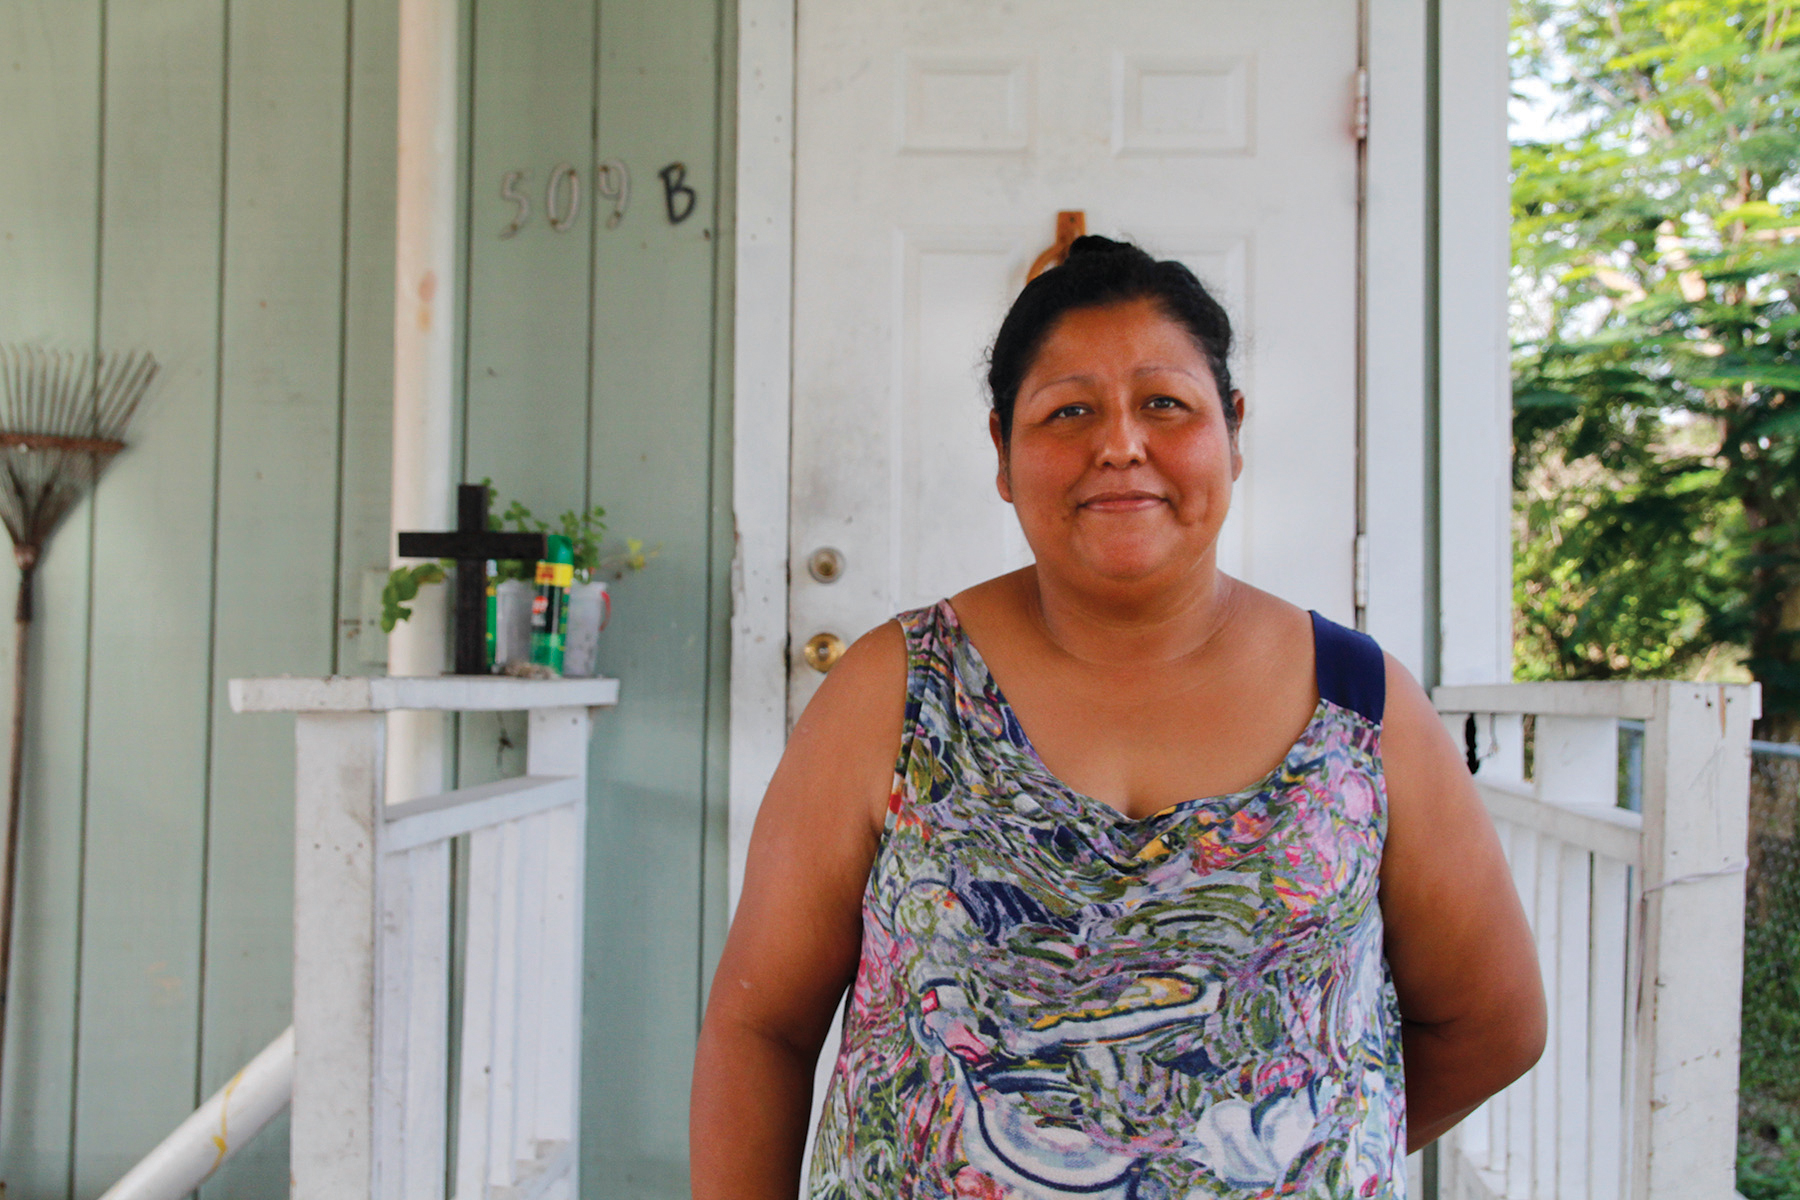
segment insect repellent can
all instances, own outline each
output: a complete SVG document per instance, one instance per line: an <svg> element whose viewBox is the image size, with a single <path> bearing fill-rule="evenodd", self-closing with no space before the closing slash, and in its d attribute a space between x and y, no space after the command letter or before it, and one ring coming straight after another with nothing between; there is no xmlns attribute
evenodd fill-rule
<svg viewBox="0 0 1800 1200"><path fill-rule="evenodd" d="M496 647L498 631L497 562L491 559L484 562L485 594L485 663L491 672L496 664Z"/></svg>
<svg viewBox="0 0 1800 1200"><path fill-rule="evenodd" d="M569 592L573 582L573 547L569 538L552 534L547 537L546 557L537 563L535 575L536 591L532 607L531 661L560 674L563 668L565 633Z"/></svg>

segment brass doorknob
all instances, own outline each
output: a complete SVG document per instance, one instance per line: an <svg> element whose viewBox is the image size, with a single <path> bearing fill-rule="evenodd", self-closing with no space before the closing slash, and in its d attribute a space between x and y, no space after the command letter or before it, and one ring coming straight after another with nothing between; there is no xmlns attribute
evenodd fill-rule
<svg viewBox="0 0 1800 1200"><path fill-rule="evenodd" d="M820 673L828 672L844 653L846 648L845 643L834 633L819 633L809 639L803 649L803 656L808 665Z"/></svg>

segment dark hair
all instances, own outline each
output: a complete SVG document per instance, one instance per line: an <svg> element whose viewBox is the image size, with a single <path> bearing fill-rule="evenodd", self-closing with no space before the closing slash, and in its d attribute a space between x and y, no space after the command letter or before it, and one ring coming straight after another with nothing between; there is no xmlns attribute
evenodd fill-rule
<svg viewBox="0 0 1800 1200"><path fill-rule="evenodd" d="M1182 326L1205 357L1219 392L1227 425L1235 433L1237 422L1228 363L1233 334L1225 309L1186 266L1176 261L1158 261L1136 245L1085 235L1073 241L1065 261L1029 282L1014 302L1002 324L989 355L988 380L994 411L998 414L1003 438L1009 441L1017 392L1053 327L1071 311L1142 300L1151 300L1167 318Z"/></svg>

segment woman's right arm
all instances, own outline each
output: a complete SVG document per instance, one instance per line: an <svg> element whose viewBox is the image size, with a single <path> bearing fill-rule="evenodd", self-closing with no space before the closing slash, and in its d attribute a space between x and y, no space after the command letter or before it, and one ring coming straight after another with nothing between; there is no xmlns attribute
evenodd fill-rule
<svg viewBox="0 0 1800 1200"><path fill-rule="evenodd" d="M695 1200L793 1200L799 1190L816 1061L839 1002L856 971L861 943L861 900L880 837L901 738L906 688L906 650L900 627L890 622L859 640L832 669L795 727L754 825L742 894L713 982L698 1044L690 1111L691 1192Z"/></svg>

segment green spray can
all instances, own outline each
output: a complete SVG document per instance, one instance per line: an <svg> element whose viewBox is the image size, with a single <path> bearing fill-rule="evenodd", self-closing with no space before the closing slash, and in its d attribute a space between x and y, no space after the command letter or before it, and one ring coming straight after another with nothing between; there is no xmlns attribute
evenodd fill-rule
<svg viewBox="0 0 1800 1200"><path fill-rule="evenodd" d="M565 632L569 594L573 581L573 549L570 538L552 534L547 537L546 557L537 563L535 574L536 594L533 601L531 624L531 662L549 667L556 674L563 672Z"/></svg>
<svg viewBox="0 0 1800 1200"><path fill-rule="evenodd" d="M491 559L484 562L485 590L485 663L489 671L494 670L497 638L498 610L497 601L497 562Z"/></svg>

